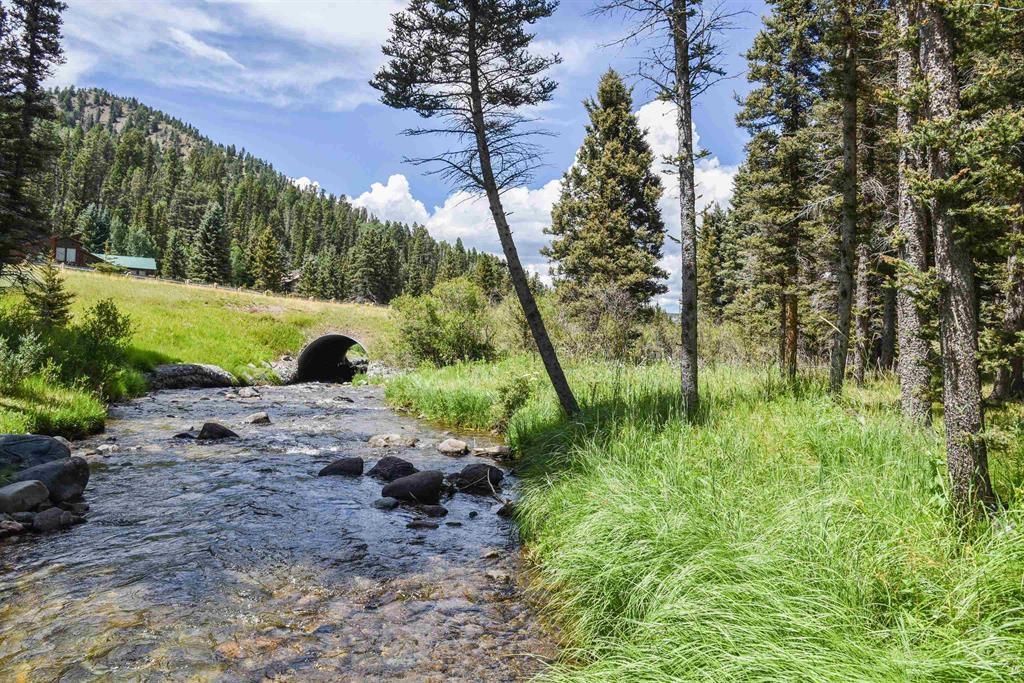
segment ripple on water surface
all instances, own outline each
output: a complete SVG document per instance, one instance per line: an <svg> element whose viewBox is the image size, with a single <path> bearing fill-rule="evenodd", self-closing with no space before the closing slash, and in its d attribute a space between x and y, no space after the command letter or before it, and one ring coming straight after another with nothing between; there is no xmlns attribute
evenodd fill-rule
<svg viewBox="0 0 1024 683"><path fill-rule="evenodd" d="M384 409L379 388L311 384L262 388L260 398L242 400L215 390L159 393L113 408L106 436L115 438L120 449L93 461L93 476L86 494L92 507L87 524L61 534L24 538L0 547L0 680L304 680L504 681L526 678L542 669L554 652L516 580L518 557L514 525L491 512L492 498L459 494L445 503L450 512L437 529L420 531L405 527L417 514L405 508L387 512L372 508L382 483L368 477L315 477L321 466L342 455L360 455L371 464L386 452L404 457L420 468L454 472L477 458L447 458L433 448L444 436L432 427ZM172 435L208 420L222 420L242 438L213 444L172 439ZM418 448L369 449L366 440L376 433L401 433L421 439ZM258 410L270 412L272 425L245 425L242 418Z"/></svg>

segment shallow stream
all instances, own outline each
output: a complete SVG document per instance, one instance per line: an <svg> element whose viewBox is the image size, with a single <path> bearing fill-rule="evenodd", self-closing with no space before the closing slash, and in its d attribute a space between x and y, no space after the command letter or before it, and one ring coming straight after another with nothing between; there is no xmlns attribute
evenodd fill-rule
<svg viewBox="0 0 1024 683"><path fill-rule="evenodd" d="M555 653L520 585L516 526L493 513L494 498L462 494L442 503L450 510L437 529L413 530L405 525L419 516L412 509L380 510L373 507L383 484L368 477L316 477L321 467L344 454L364 457L367 471L383 454L400 455L420 468L454 472L482 457L444 457L434 446L447 436L438 429L386 408L380 387L308 384L260 388L261 397L245 399L225 390L163 391L112 409L106 434L76 445L76 455L113 443L117 450L89 456L93 474L85 496L91 507L87 524L49 536L24 536L0 546L0 680L59 681L125 680L238 681L514 681L538 673ZM204 443L173 438L174 434L216 419L239 433L241 439ZM375 449L366 440L378 433L398 433L420 439L416 448ZM256 411L268 411L272 425L246 425L244 417Z"/></svg>

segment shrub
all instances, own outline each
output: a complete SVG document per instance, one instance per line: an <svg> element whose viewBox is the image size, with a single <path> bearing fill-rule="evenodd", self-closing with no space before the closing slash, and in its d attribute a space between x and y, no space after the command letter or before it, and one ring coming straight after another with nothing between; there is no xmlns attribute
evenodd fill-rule
<svg viewBox="0 0 1024 683"><path fill-rule="evenodd" d="M18 389L21 384L37 367L41 361L44 351L43 345L40 341L38 334L31 332L24 335L16 342L0 336L0 394L9 394Z"/></svg>
<svg viewBox="0 0 1024 683"><path fill-rule="evenodd" d="M487 299L480 288L467 278L458 278L437 284L429 294L420 297L402 296L392 303L398 312L400 344L409 359L416 363L426 362L438 366L450 365L462 361L491 359L494 355Z"/></svg>
<svg viewBox="0 0 1024 683"><path fill-rule="evenodd" d="M105 299L98 302L86 312L81 321L54 340L54 355L59 356L62 374L66 381L83 383L102 397L113 398L123 395L126 383L135 380L126 377L127 354L133 331L133 325L128 315L121 312L111 299Z"/></svg>
<svg viewBox="0 0 1024 683"><path fill-rule="evenodd" d="M497 412L494 427L500 431L504 431L514 414L524 406L534 394L535 377L531 375L513 375L503 379L497 390L498 400L494 407Z"/></svg>

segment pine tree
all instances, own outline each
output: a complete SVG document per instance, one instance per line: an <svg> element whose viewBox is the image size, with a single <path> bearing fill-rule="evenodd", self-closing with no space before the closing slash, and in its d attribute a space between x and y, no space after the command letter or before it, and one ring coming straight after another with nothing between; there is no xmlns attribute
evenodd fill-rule
<svg viewBox="0 0 1024 683"><path fill-rule="evenodd" d="M38 277L34 278L25 293L34 318L42 324L48 327L64 327L70 319L70 307L74 299L73 295L65 289L63 278L59 270L52 261L47 261L38 271Z"/></svg>
<svg viewBox="0 0 1024 683"><path fill-rule="evenodd" d="M556 84L543 74L559 57L539 57L528 52L534 36L528 32L537 21L551 16L557 4L549 0L470 0L465 3L452 3L445 0L412 0L404 11L394 14L391 36L382 50L389 60L370 84L382 93L382 101L389 106L416 111L422 117L435 119L430 128L409 133L442 132L452 140L464 141L464 145L420 162L441 164L447 177L461 188L485 192L514 287L544 366L564 412L571 416L580 410L554 349L522 265L501 199L502 190L525 182L536 164L536 150L526 139L521 110L550 100Z"/></svg>
<svg viewBox="0 0 1024 683"><path fill-rule="evenodd" d="M349 295L355 299L380 304L386 304L400 293L400 274L397 248L394 242L385 232L382 226L376 225L364 230L360 235L351 253L348 283Z"/></svg>
<svg viewBox="0 0 1024 683"><path fill-rule="evenodd" d="M101 209L94 203L90 203L79 215L75 225L83 244L92 252L102 252L110 234L110 219L106 212Z"/></svg>
<svg viewBox="0 0 1024 683"><path fill-rule="evenodd" d="M648 306L652 297L668 290L663 281L668 274L658 265L666 232L658 208L663 186L652 168L654 156L632 111L632 96L617 72L610 70L600 79L596 99L583 103L591 120L573 166L563 177L561 196L552 209L552 225L544 231L554 238L541 252L555 262L554 272L557 285L566 301L580 300L588 289L597 288L625 292L638 308Z"/></svg>
<svg viewBox="0 0 1024 683"><path fill-rule="evenodd" d="M252 248L251 266L255 287L260 290L279 291L284 274L285 266L284 256L274 233L270 226L266 226L257 237Z"/></svg>
<svg viewBox="0 0 1024 683"><path fill-rule="evenodd" d="M188 271L188 278L209 283L226 283L230 276L230 258L228 242L225 230L223 209L219 203L211 201L201 221L191 250Z"/></svg>
<svg viewBox="0 0 1024 683"><path fill-rule="evenodd" d="M810 225L805 213L813 183L810 169L813 153L805 134L813 106L818 95L820 56L817 49L818 19L814 4L808 0L775 0L770 3L772 10L746 56L749 65L748 78L756 87L744 98L737 122L752 134L747 146L748 162L742 170L747 188L741 199L749 203L740 213L751 227L747 250L757 255L749 275L762 300L774 298L777 318L779 363L784 375L793 380L796 374L800 328L801 254L809 238Z"/></svg>
<svg viewBox="0 0 1024 683"><path fill-rule="evenodd" d="M161 265L161 275L166 278L177 279L183 279L187 276L189 260L186 246L178 231L172 230L169 236Z"/></svg>

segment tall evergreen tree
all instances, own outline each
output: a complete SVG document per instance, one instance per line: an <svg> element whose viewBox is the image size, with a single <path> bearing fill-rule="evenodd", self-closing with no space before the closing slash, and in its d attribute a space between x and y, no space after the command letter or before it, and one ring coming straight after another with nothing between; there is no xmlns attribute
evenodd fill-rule
<svg viewBox="0 0 1024 683"><path fill-rule="evenodd" d="M211 202L199 225L191 250L188 271L189 278L209 283L222 283L227 281L230 275L230 257L227 236L225 230L223 209L219 203Z"/></svg>
<svg viewBox="0 0 1024 683"><path fill-rule="evenodd" d="M349 295L356 299L384 305L400 293L400 273L397 262L397 247L381 226L374 226L362 232L352 251L348 282Z"/></svg>
<svg viewBox="0 0 1024 683"><path fill-rule="evenodd" d="M579 300L591 286L625 292L638 307L647 307L653 296L667 291L664 281L668 274L657 264L662 255L665 230L658 208L663 186L652 168L654 156L632 111L633 101L629 90L615 71L609 69L600 80L595 99L584 103L590 122L573 166L563 177L561 196L552 209L552 225L544 231L554 238L541 252L555 263L555 277L566 301Z"/></svg>
<svg viewBox="0 0 1024 683"><path fill-rule="evenodd" d="M161 264L161 275L166 278L177 279L184 279L188 272L189 259L186 245L177 230L172 230L169 236L168 241Z"/></svg>
<svg viewBox="0 0 1024 683"><path fill-rule="evenodd" d="M279 291L285 270L285 260L278 241L271 227L267 225L258 235L252 249L251 266L255 287L260 290Z"/></svg>

